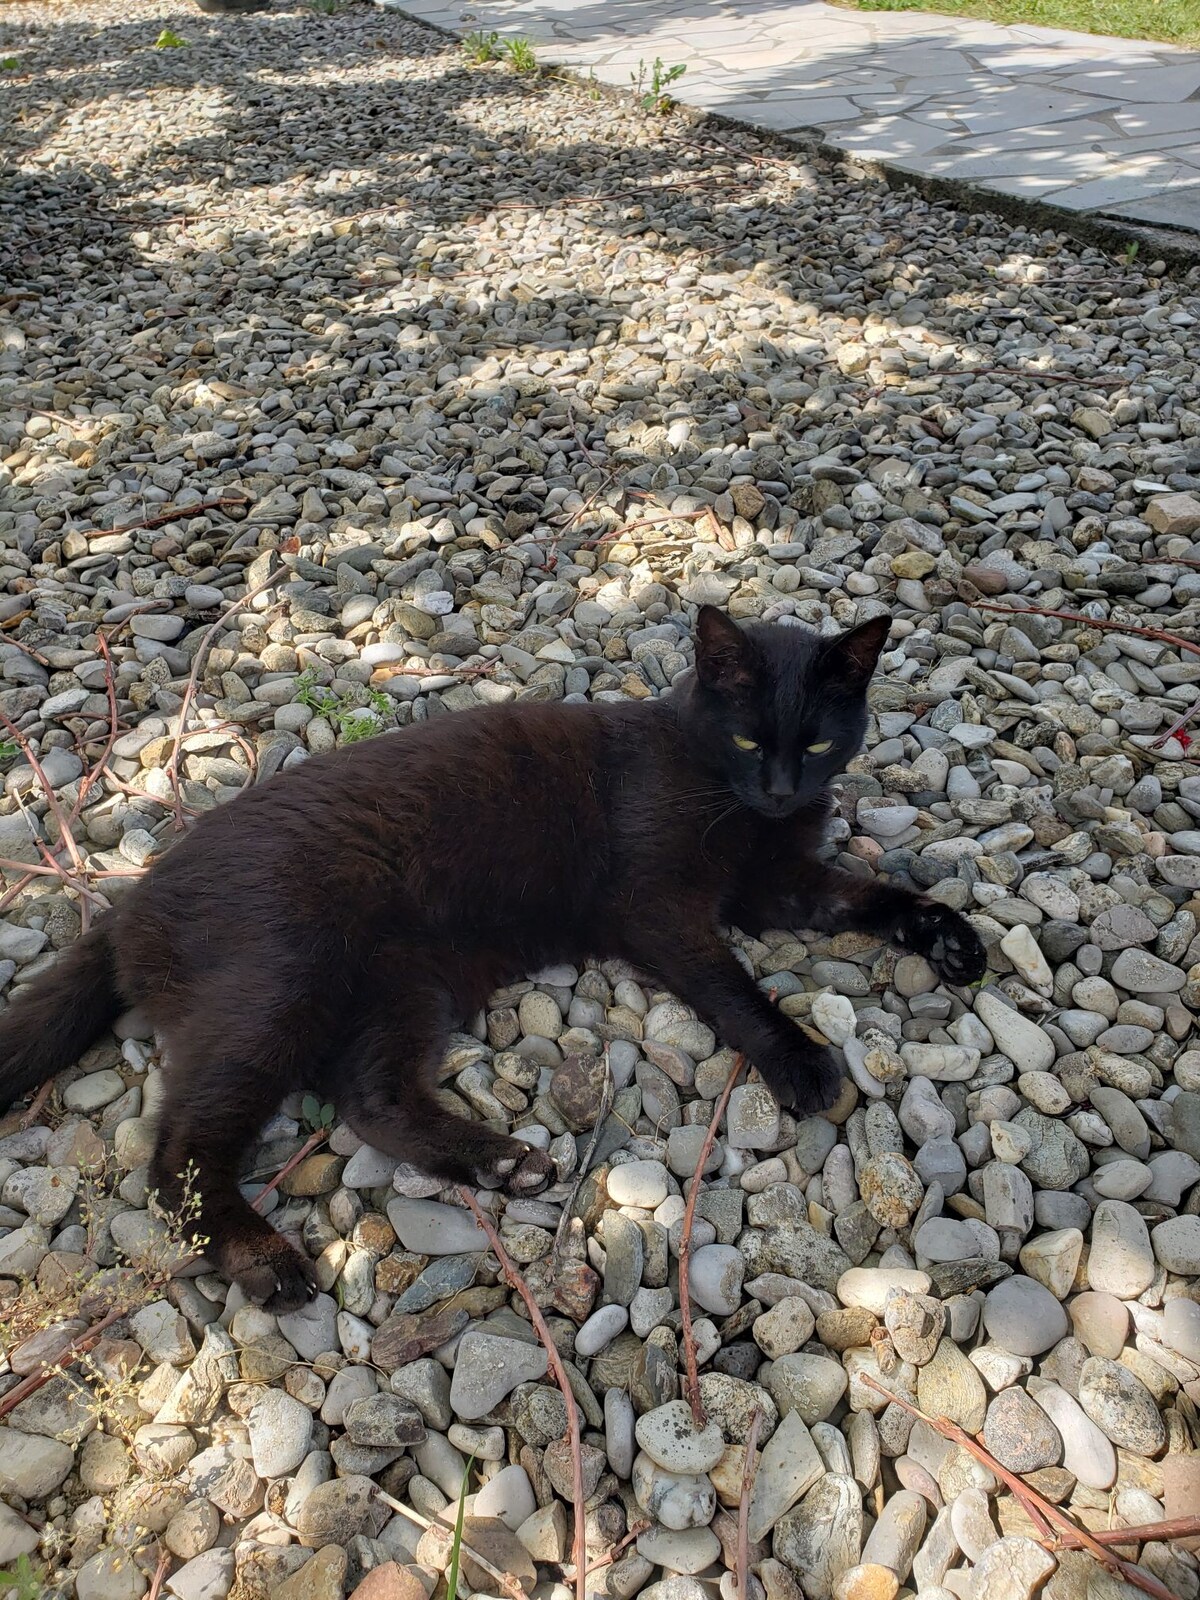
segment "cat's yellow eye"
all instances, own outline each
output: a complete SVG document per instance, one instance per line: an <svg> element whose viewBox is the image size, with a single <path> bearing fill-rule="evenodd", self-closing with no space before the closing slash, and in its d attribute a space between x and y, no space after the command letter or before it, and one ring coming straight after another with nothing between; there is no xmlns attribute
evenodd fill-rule
<svg viewBox="0 0 1200 1600"><path fill-rule="evenodd" d="M756 751L759 747L755 741L740 735L733 735L733 742L738 749L748 752Z"/></svg>
<svg viewBox="0 0 1200 1600"><path fill-rule="evenodd" d="M826 740L813 744L808 747L808 753L819 755L828 752L832 746L832 740Z"/></svg>

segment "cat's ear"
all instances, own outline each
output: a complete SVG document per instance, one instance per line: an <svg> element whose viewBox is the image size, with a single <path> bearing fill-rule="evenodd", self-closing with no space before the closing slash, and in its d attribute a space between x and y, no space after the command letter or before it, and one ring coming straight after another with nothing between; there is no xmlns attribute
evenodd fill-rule
<svg viewBox="0 0 1200 1600"><path fill-rule="evenodd" d="M700 608L696 628L696 670L699 681L707 687L720 691L745 690L753 681L754 675L746 635L726 614L713 606L706 604Z"/></svg>
<svg viewBox="0 0 1200 1600"><path fill-rule="evenodd" d="M824 653L824 663L827 671L852 688L859 689L865 688L874 673L878 659L886 643L890 627L890 618L885 615L875 617L833 640Z"/></svg>

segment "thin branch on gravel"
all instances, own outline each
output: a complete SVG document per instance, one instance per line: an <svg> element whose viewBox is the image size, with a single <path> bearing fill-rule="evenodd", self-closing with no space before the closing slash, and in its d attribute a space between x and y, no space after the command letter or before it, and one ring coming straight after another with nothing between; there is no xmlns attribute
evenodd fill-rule
<svg viewBox="0 0 1200 1600"><path fill-rule="evenodd" d="M460 1544L461 1554L478 1566L501 1587L511 1600L528 1600L528 1596L513 1574L503 1572L463 1540ZM454 1531L446 1523L426 1517L411 1506L396 1499L384 1491L377 1489L377 1498L392 1509L427 1530L443 1531L449 1535Z"/></svg>
<svg viewBox="0 0 1200 1600"><path fill-rule="evenodd" d="M118 736L119 719L113 662L108 639L98 629L97 643L105 665L105 679L109 713L109 734L101 757L83 777L72 812L73 819L79 815L90 789L100 776L110 757Z"/></svg>
<svg viewBox="0 0 1200 1600"><path fill-rule="evenodd" d="M1135 378L1110 376L1106 377L1084 377L1077 374L1040 371L1036 368L1024 369L987 368L979 369L961 368L953 375L971 377L997 375L1076 384L1083 388L1108 389L1127 387L1131 384L1143 381L1142 377Z"/></svg>
<svg viewBox="0 0 1200 1600"><path fill-rule="evenodd" d="M53 1087L54 1078L50 1078L43 1082L29 1106L20 1118L19 1125L22 1131L28 1129L37 1119L48 1100Z"/></svg>
<svg viewBox="0 0 1200 1600"><path fill-rule="evenodd" d="M256 597L281 581L281 574L277 572L261 584L250 590L224 612L205 632L196 651L179 710L175 737L166 770L171 785L174 801L175 829L181 832L184 827L184 808L178 773L180 751L201 669L216 634L224 628L235 614Z"/></svg>
<svg viewBox="0 0 1200 1600"><path fill-rule="evenodd" d="M12 637L5 642L10 644L42 666L49 668L50 664L47 658L31 647L15 637ZM28 616L30 613L23 614Z"/></svg>
<svg viewBox="0 0 1200 1600"><path fill-rule="evenodd" d="M617 541L625 536L646 528L662 529L666 525L672 522L696 522L715 515L709 505L697 510L678 513L667 511L660 517L642 519L629 524L625 524L582 541L580 548L593 548L604 543Z"/></svg>
<svg viewBox="0 0 1200 1600"><path fill-rule="evenodd" d="M460 1186L460 1193L485 1234L508 1282L520 1296L529 1312L533 1327L545 1349L555 1379L563 1394L568 1416L568 1440L571 1453L574 1525L573 1534L573 1554L577 1600L586 1600L585 1494L583 1484L581 1433L578 1406L560 1355L536 1300L524 1279L510 1258L492 1221L482 1209L468 1188Z"/></svg>
<svg viewBox="0 0 1200 1600"><path fill-rule="evenodd" d="M96 1323L80 1334L54 1356L53 1361L40 1367L37 1371L28 1375L0 1398L0 1419L12 1411L20 1402L39 1389L57 1372L91 1350L108 1328L127 1314L129 1308L123 1304L113 1307Z"/></svg>
<svg viewBox="0 0 1200 1600"><path fill-rule="evenodd" d="M304 1144L285 1164L279 1171L259 1192L252 1203L254 1209L259 1210L262 1203L302 1161L328 1139L330 1133L325 1129L320 1129L311 1134Z"/></svg>
<svg viewBox="0 0 1200 1600"><path fill-rule="evenodd" d="M753 1412L747 1442L738 1513L736 1559L736 1579L738 1600L748 1600L749 1552L749 1511L751 1495L757 1466L757 1442L761 1416L760 1410L756 1407Z"/></svg>
<svg viewBox="0 0 1200 1600"><path fill-rule="evenodd" d="M0 720L15 740L44 792L51 812L59 826L61 839L68 851L77 872L85 870L85 865L71 832L70 823L46 774L26 735L19 729L4 712L0 710Z"/></svg>
<svg viewBox="0 0 1200 1600"><path fill-rule="evenodd" d="M1155 628L1149 628L1105 618L1094 618L1064 610L1040 608L1032 606L1013 607L995 604L980 598L965 602L974 609L1019 616L1030 614L1060 619L1087 628L1120 632L1149 638L1170 644L1182 650L1200 655L1200 644L1187 640L1176 634Z"/></svg>
<svg viewBox="0 0 1200 1600"><path fill-rule="evenodd" d="M603 1126L611 1109L614 1093L614 1085L609 1062L609 1048L606 1043L602 1059L604 1075L599 1106L590 1141L578 1168L572 1187L563 1205L562 1214L556 1231L551 1255L557 1257L570 1222L572 1209L579 1190L593 1160Z"/></svg>
<svg viewBox="0 0 1200 1600"><path fill-rule="evenodd" d="M1156 1522L1103 1530L1089 1530L1091 1538L1101 1545L1119 1545L1129 1543L1166 1542L1200 1536L1200 1514L1164 1519Z"/></svg>
<svg viewBox="0 0 1200 1600"><path fill-rule="evenodd" d="M1109 1571L1159 1600L1175 1600L1169 1590L1154 1577L1116 1555L1089 1531L1082 1529L1018 1475L1001 1465L989 1451L960 1427L944 1418L930 1416L902 1396L889 1390L868 1375L860 1380L916 1418L925 1422L946 1439L966 1450L1005 1483L1035 1523L1048 1528L1042 1542L1057 1542L1088 1552ZM1128 1530L1112 1530L1123 1535L1117 1542L1128 1542Z"/></svg>
<svg viewBox="0 0 1200 1600"><path fill-rule="evenodd" d="M158 1560L147 1595L145 1600L158 1600L170 1565L170 1554L165 1547L160 1546Z"/></svg>
<svg viewBox="0 0 1200 1600"><path fill-rule="evenodd" d="M247 507L253 502L247 497L223 497L200 503L173 506L147 519L109 528L94 528L78 530L65 530L69 532L80 532L84 537L116 535L134 531L150 530L181 518L210 510L225 508Z"/></svg>
<svg viewBox="0 0 1200 1600"><path fill-rule="evenodd" d="M1152 741L1151 748L1159 748L1185 729L1187 725L1200 711L1200 699L1197 699L1165 732Z"/></svg>
<svg viewBox="0 0 1200 1600"><path fill-rule="evenodd" d="M699 1432L707 1423L700 1392L695 1334L692 1329L689 1284L691 1237L704 1167L712 1150L718 1128L734 1086L745 1062L745 1056L739 1053L716 1105L694 1171L682 1223L679 1250L679 1289L686 1374L685 1383L686 1396L691 1406L695 1428Z"/></svg>
<svg viewBox="0 0 1200 1600"><path fill-rule="evenodd" d="M644 1532L648 1531L654 1525L649 1521L643 1521L636 1524L607 1552L587 1567L585 1576L589 1576L595 1572L615 1563L627 1546L632 1543Z"/></svg>

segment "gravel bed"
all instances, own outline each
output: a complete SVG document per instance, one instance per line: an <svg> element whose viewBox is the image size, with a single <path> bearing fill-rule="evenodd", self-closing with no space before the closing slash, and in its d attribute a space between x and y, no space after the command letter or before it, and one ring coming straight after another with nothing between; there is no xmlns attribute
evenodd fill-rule
<svg viewBox="0 0 1200 1600"><path fill-rule="evenodd" d="M830 845L844 867L909 882L970 916L990 952L984 985L950 990L927 963L857 935L732 937L741 959L791 1017L817 1025L846 1055L847 1090L829 1116L795 1122L751 1077L732 1091L696 1206L690 1278L706 1427L684 1405L678 1262L685 1197L733 1057L684 1007L615 966L529 974L455 1040L444 1087L455 1106L551 1150L560 1181L536 1201L481 1196L544 1310L581 1407L587 1550L595 1596L736 1600L738 1506L752 1427L759 1455L746 1525L752 1600L1112 1600L1135 1593L1079 1552L1052 1550L992 1473L870 1384L957 1423L1091 1529L1200 1513L1200 775L1184 718L1199 692L1200 550L1199 282L940 206L777 144L464 57L392 11L283 9L233 22L168 2L6 7L0 243L0 705L58 791L54 811L8 729L0 766L0 985L11 995L78 935L87 894L112 900L195 814L333 745L485 702L657 696L688 668L696 605L832 631L884 609L894 618L864 751L844 777ZM249 1181L257 1188L329 1125L264 1204L315 1259L323 1293L306 1313L272 1318L185 1255L189 1219L165 1227L148 1209L146 1164L160 1062L133 1016L57 1081L31 1122L0 1126L0 1568L30 1554L76 1600L138 1600L156 1584L179 1600L425 1600L443 1593L454 1518L467 1485L462 1594L505 1592L476 1556L546 1600L569 1600L572 1490L564 1404L517 1296L459 1200L372 1150L311 1099L286 1104L265 1132ZM1200 1597L1200 1566L1184 1542L1125 1547L1178 1600ZM123 1309L83 1361L11 1405L11 1391L115 1303ZM57 849L76 885L37 868Z"/></svg>

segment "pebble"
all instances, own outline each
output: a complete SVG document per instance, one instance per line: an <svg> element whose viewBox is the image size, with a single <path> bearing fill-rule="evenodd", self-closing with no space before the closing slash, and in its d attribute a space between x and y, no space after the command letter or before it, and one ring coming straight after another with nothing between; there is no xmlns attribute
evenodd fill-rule
<svg viewBox="0 0 1200 1600"><path fill-rule="evenodd" d="M486 1415L522 1382L536 1381L545 1375L548 1365L547 1352L539 1345L473 1330L465 1334L458 1345L451 1383L450 1402L455 1415L469 1422Z"/></svg>
<svg viewBox="0 0 1200 1600"><path fill-rule="evenodd" d="M1103 1490L1110 1488L1116 1477L1117 1465L1115 1452L1108 1438L1085 1413L1076 1400L1054 1383L1045 1383L1032 1391L1033 1398L1057 1429L1063 1441L1062 1465L1083 1484L1092 1489Z"/></svg>
<svg viewBox="0 0 1200 1600"><path fill-rule="evenodd" d="M638 1446L660 1467L675 1474L692 1475L706 1473L716 1466L725 1450L725 1442L719 1427L711 1421L698 1433L695 1428L690 1405L680 1399L654 1409L638 1419L635 1431Z"/></svg>
<svg viewBox="0 0 1200 1600"><path fill-rule="evenodd" d="M1143 1456L1157 1455L1166 1444L1166 1429L1152 1394L1134 1373L1117 1361L1092 1355L1084 1363L1079 1375L1078 1396L1080 1404L1088 1416L1114 1444Z"/></svg>
<svg viewBox="0 0 1200 1600"><path fill-rule="evenodd" d="M251 1450L255 1470L261 1478L270 1479L287 1476L297 1468L308 1453L313 1431L313 1417L309 1408L288 1394L278 1390L271 1390L251 1410L248 1421Z"/></svg>
<svg viewBox="0 0 1200 1600"><path fill-rule="evenodd" d="M1059 1299L1048 1289L1031 1278L1016 1273L988 1291L983 1310L984 1325L991 1338L1004 1349L1020 1356L1037 1356L1052 1346L1068 1333L1069 1325L1067 1315Z"/></svg>

